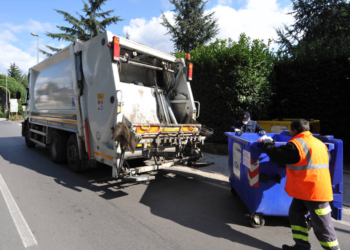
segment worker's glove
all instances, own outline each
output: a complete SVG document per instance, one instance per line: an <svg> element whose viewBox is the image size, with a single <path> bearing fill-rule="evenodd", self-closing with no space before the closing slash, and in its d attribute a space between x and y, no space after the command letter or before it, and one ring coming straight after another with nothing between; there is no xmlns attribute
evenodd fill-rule
<svg viewBox="0 0 350 250"><path fill-rule="evenodd" d="M240 130L239 130L235 132L238 134L236 135L240 136L244 133Z"/></svg>
<svg viewBox="0 0 350 250"><path fill-rule="evenodd" d="M260 130L259 133L261 135L265 135L267 133L263 130Z"/></svg>
<svg viewBox="0 0 350 250"><path fill-rule="evenodd" d="M263 142L263 146L265 146L267 144L273 143L273 141L269 138L267 138L262 141Z"/></svg>

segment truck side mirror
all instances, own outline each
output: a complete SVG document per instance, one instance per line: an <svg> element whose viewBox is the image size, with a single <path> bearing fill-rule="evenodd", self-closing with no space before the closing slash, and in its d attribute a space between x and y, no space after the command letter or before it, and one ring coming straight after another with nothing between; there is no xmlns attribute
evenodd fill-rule
<svg viewBox="0 0 350 250"><path fill-rule="evenodd" d="M28 101L30 96L29 95L29 87L27 87L26 90L26 103Z"/></svg>
<svg viewBox="0 0 350 250"><path fill-rule="evenodd" d="M21 93L22 92L18 91L16 93L16 99L21 99Z"/></svg>

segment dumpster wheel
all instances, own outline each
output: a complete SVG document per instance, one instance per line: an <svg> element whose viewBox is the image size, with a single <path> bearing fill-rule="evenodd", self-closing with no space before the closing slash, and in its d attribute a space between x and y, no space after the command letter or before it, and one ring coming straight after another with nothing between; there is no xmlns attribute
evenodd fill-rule
<svg viewBox="0 0 350 250"><path fill-rule="evenodd" d="M255 214L256 215L251 215L250 218L250 223L253 228L260 228L265 225L265 220L263 216Z"/></svg>

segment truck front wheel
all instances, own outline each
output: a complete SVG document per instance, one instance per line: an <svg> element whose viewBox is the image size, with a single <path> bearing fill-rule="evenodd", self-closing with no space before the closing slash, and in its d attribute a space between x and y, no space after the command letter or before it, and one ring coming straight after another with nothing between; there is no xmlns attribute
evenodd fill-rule
<svg viewBox="0 0 350 250"><path fill-rule="evenodd" d="M82 162L79 156L79 149L77 139L75 134L71 134L68 140L67 147L67 159L69 168L74 172L81 172L82 170Z"/></svg>
<svg viewBox="0 0 350 250"><path fill-rule="evenodd" d="M56 130L51 133L50 142L50 155L53 162L58 163L62 163L66 162L67 158L66 154L67 142L67 138L65 133L60 133Z"/></svg>

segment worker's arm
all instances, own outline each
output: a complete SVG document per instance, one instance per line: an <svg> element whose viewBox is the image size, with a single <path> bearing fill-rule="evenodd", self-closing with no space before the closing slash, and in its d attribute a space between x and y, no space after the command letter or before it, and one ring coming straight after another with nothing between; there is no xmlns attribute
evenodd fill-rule
<svg viewBox="0 0 350 250"><path fill-rule="evenodd" d="M298 150L296 146L291 142L289 142L285 145L284 145L277 147L271 142L264 142L264 148L266 153L272 161L273 162L279 164L294 164L299 162L300 158Z"/></svg>
<svg viewBox="0 0 350 250"><path fill-rule="evenodd" d="M265 134L267 132L257 123L259 122L256 122L255 131L255 133L257 133L261 131L262 131L266 132L262 134Z"/></svg>
<svg viewBox="0 0 350 250"><path fill-rule="evenodd" d="M241 121L239 120L235 122L233 126L231 126L230 131L235 132L237 128L239 131L240 129L242 125L241 126Z"/></svg>

